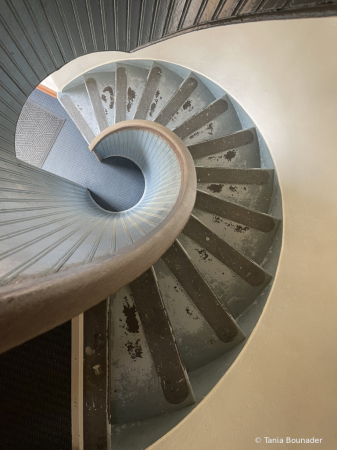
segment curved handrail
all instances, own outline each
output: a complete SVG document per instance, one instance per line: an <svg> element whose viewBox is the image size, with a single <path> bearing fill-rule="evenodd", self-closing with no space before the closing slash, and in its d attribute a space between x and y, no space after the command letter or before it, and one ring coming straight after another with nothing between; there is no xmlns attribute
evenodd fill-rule
<svg viewBox="0 0 337 450"><path fill-rule="evenodd" d="M150 130L159 135L168 142L176 154L181 172L181 182L178 197L172 209L163 221L151 232L131 245L121 250L114 256L98 259L91 263L66 270L62 272L28 281L10 285L0 288L0 352L3 352L53 328L61 324L97 304L101 301L138 277L159 259L172 244L187 222L194 206L196 193L196 175L192 158L185 144L172 132L164 126L151 122L138 120L122 122L109 127L96 137L90 146L91 151L106 136L124 129L134 128Z"/></svg>

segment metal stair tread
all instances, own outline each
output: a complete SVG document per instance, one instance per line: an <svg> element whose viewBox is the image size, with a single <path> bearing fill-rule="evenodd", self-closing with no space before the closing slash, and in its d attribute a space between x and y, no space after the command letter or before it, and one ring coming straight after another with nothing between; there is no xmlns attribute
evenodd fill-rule
<svg viewBox="0 0 337 450"><path fill-rule="evenodd" d="M246 257L240 252L222 239L207 227L197 218L192 214L189 221L185 227L182 233L203 247L207 251L224 264L250 285L254 287L258 287L263 285L271 280L272 276L261 267L250 259Z"/></svg>
<svg viewBox="0 0 337 450"><path fill-rule="evenodd" d="M195 402L188 379L188 376L179 352L173 332L159 288L153 268L151 268L131 283L130 286L140 318L142 322L145 334L162 387L165 398L171 404L179 404L185 401L189 396L191 402Z"/></svg>
<svg viewBox="0 0 337 450"><path fill-rule="evenodd" d="M187 145L190 151L193 159L197 159L208 156L214 155L224 151L233 150L252 143L256 137L256 132L254 128L237 131L220 137L207 139L195 144Z"/></svg>
<svg viewBox="0 0 337 450"><path fill-rule="evenodd" d="M275 227L273 231L266 233L244 225L236 221L224 218L218 215L194 208L193 211L193 215L195 216L205 225L222 239L261 266L265 257L268 253L276 235L279 227Z"/></svg>
<svg viewBox="0 0 337 450"><path fill-rule="evenodd" d="M115 87L115 123L117 123L126 120L126 108L127 100L126 102L127 94L127 74L126 69L124 66L116 64Z"/></svg>
<svg viewBox="0 0 337 450"><path fill-rule="evenodd" d="M180 243L177 240L161 258L166 264L175 277L183 287L188 295L220 340L226 343L232 342L238 336L238 331L235 323L226 310L220 303L208 285L202 277L200 273ZM181 274L184 270L184 275Z"/></svg>
<svg viewBox="0 0 337 450"><path fill-rule="evenodd" d="M155 95L159 83L162 76L162 69L154 63L149 73L145 84L144 85L143 91L140 97L134 117L134 119L138 119L145 120L149 112L151 104Z"/></svg>
<svg viewBox="0 0 337 450"><path fill-rule="evenodd" d="M171 130L178 127L183 123L196 114L202 111L203 109L216 100L215 96L196 74L192 72L191 75L197 80L198 84L198 89L194 90L180 108L176 112L171 119L166 125Z"/></svg>
<svg viewBox="0 0 337 450"><path fill-rule="evenodd" d="M273 169L250 168L248 169L233 168L196 166L198 189L216 197L241 205L252 210L259 211L263 213L268 213L273 192L274 174Z"/></svg>
<svg viewBox="0 0 337 450"><path fill-rule="evenodd" d="M263 213L243 206L231 201L222 199L198 189L197 190L197 195L196 202L194 207L209 213L217 215L229 220L232 220L242 225L250 227L262 232L267 233L272 231L280 225L281 220L269 214Z"/></svg>
<svg viewBox="0 0 337 450"><path fill-rule="evenodd" d="M99 127L97 123L96 119L87 90L85 83L84 77L82 75L82 83L75 86L75 87L63 89L61 95L68 95L71 99L75 107L91 129L96 136L99 132Z"/></svg>
<svg viewBox="0 0 337 450"><path fill-rule="evenodd" d="M151 103L146 116L146 120L155 121L155 119L162 110L167 104L169 100L179 88L183 80L181 76L169 69L164 65L156 61L153 65L161 70L161 76L158 83L157 88L152 99Z"/></svg>
<svg viewBox="0 0 337 450"><path fill-rule="evenodd" d="M179 88L171 97L166 104L162 109L154 121L163 125L167 125L170 121L179 108L184 104L192 93L198 86L198 82L196 78L191 75L189 77L185 78Z"/></svg>
<svg viewBox="0 0 337 450"><path fill-rule="evenodd" d="M210 122L218 116L227 111L228 107L228 102L224 98L217 99L207 106L201 111L195 114L189 118L180 125L174 128L173 131L179 138L183 140L188 137L193 133L197 131L202 127Z"/></svg>
<svg viewBox="0 0 337 450"><path fill-rule="evenodd" d="M167 265L162 257L153 266L155 271L167 312L169 316L179 349L188 373L206 365L210 362L229 351L245 339L244 335L234 320L233 322L237 330L237 334L234 340L228 343L222 342L202 314L186 291L184 284L179 281ZM175 244L180 245L177 240Z"/></svg>
<svg viewBox="0 0 337 450"><path fill-rule="evenodd" d="M145 334L144 327L135 304L134 296L129 285L117 291L111 298L111 315L116 318L115 324L110 333L112 345L110 351L110 358L113 369L113 376L110 377L111 395L110 407L112 422L116 424L121 424L143 420L162 414L163 410L171 412L195 402L189 386L189 396L180 404L168 403L164 396L158 375Z"/></svg>

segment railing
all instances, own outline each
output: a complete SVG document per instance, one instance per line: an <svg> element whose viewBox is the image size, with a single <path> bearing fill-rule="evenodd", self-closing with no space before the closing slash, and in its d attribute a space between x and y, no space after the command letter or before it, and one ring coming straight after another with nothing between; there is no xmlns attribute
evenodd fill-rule
<svg viewBox="0 0 337 450"><path fill-rule="evenodd" d="M160 258L163 253L170 247L189 219L195 201L196 189L196 177L193 161L185 144L173 133L161 125L145 121L128 121L110 127L100 134L91 145L92 150L99 151L104 139L130 129L152 133L164 143L161 148L168 148L175 163L175 168L179 173L179 182L175 183L176 194L172 203L153 229L129 245L108 256L99 258L83 265L72 267L50 274L44 272L33 274L23 279L19 278L17 283L8 284L0 288L0 352L5 351L74 317L102 300L139 276ZM50 196L50 203L55 200L52 191L48 191L43 195L46 202ZM12 158L12 162L16 161L18 166L24 167L26 172L30 170L29 166ZM61 178L53 176L53 179L62 184L67 182ZM72 204L76 205L77 195L72 197ZM44 245L48 251L50 243L47 239ZM33 169L40 173L42 178L45 173L37 169ZM143 198L146 199L146 192ZM5 259L0 264L4 264Z"/></svg>

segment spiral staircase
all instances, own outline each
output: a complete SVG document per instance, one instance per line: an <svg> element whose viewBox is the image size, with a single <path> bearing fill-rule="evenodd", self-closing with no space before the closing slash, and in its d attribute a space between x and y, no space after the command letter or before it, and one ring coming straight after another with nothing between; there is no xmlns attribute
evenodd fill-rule
<svg viewBox="0 0 337 450"><path fill-rule="evenodd" d="M23 299L29 299L24 306L19 325L26 324L22 341L36 334L36 324L29 324L38 304L45 318L46 308L55 313L50 317L60 323L110 294L107 311L109 336L108 371L108 404L107 421L111 424L112 448L139 449L150 444L167 430L167 426L155 426L156 431L149 440L148 431L159 419L173 425L192 409L223 375L223 368L234 360L261 313L276 268L280 243L280 218L272 214L280 200L274 169L263 164L268 151L262 137L244 111L220 88L205 78L182 67L158 61L137 60L103 65L81 75L58 92L58 99L88 143L88 148L102 164L118 156L133 161L142 171L145 181L144 193L136 204L123 211L110 208L108 200L73 182L32 167L7 154L2 159L4 203L1 241L5 247L1 254L1 284L8 307L3 317L7 320L13 312L11 298L21 307ZM96 413L94 394L86 392L85 399L89 414L85 420L85 448L96 448L98 438L93 431L97 424L93 419ZM102 344L96 339L85 347L85 366L95 373L94 384L107 375L96 361ZM64 300L82 298L85 289L96 294L62 316L59 306ZM96 273L105 272L105 278L91 280L93 269ZM119 281L115 274L115 260L122 268ZM211 382L199 383L211 372ZM46 320L48 329L56 323ZM140 276L134 280L137 269Z"/></svg>
<svg viewBox="0 0 337 450"><path fill-rule="evenodd" d="M85 367L93 373L97 389L107 388L108 409L104 411L105 442L93 429L98 425L90 420L98 414L91 397L84 398L87 407L85 448L105 448L139 450L149 446L183 419L210 391L233 363L256 324L268 296L277 266L281 243L281 199L276 173L264 139L249 116L233 98L208 79L183 67L161 61L128 60L97 67L76 77L58 93L58 99L88 144L88 148L102 165L116 157L129 159L137 165L145 179L144 193L136 204L123 211L111 208L106 198L98 197L85 186L19 161L15 155L15 131L20 112L31 92L46 76L72 60L87 53L108 50L132 51L138 47L181 32L230 22L230 16L243 16L242 20L253 20L255 10L268 14L294 13L297 5L287 2L282 9L273 2L243 2L231 12L226 10L226 2L171 2L169 7L162 2L143 1L139 7L131 8L129 2L100 2L100 13L89 0L82 10L80 1L56 1L1 1L0 130L1 203L0 298L0 351L4 352L86 311L90 312L105 299L103 310L109 332L107 362L108 381L100 384L107 373L94 362L103 344L98 338L85 346ZM315 7L314 15L336 15L334 4ZM107 27L108 16L113 16L114 31ZM299 8L301 17L307 13Z"/></svg>

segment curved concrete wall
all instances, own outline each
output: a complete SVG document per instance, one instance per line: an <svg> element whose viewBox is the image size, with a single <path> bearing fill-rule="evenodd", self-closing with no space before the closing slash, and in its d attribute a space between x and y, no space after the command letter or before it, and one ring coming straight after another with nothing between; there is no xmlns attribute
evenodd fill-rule
<svg viewBox="0 0 337 450"><path fill-rule="evenodd" d="M238 101L255 122L266 140L273 157L282 191L284 212L284 228L283 247L277 275L267 305L253 334L241 354L219 384L192 413L173 430L150 448L154 450L249 450L253 448L274 448L275 444L267 443L265 437L287 441L286 437L323 439L320 444L310 444L314 447L331 450L337 443L335 419L337 415L337 355L336 334L337 312L337 216L336 212L337 194L337 62L336 53L337 31L337 17L254 23L209 29L184 35L130 54L112 52L88 57L85 70L108 61L127 59L155 59L168 61L188 67L208 77L221 86ZM57 85L62 87L62 70L54 76ZM76 73L79 69L75 62L70 63ZM255 437L260 437L263 442L256 444ZM288 444L287 448L291 448L297 444Z"/></svg>
<svg viewBox="0 0 337 450"><path fill-rule="evenodd" d="M284 229L283 246L278 271L268 303L250 340L231 368L218 385L190 415L167 435L150 448L158 450L202 450L272 448L277 444L267 444L265 438L322 438L322 442L311 446L330 450L337 445L335 420L337 413L337 354L336 335L337 313L337 254L337 178L335 174L337 167L337 60L336 56L337 18L327 18L247 24L206 30L185 35L137 52L137 57L158 58L187 66L207 76L227 90L243 107L252 118L265 138L274 159L282 191L284 212ZM262 443L255 444L255 437L261 437Z"/></svg>

